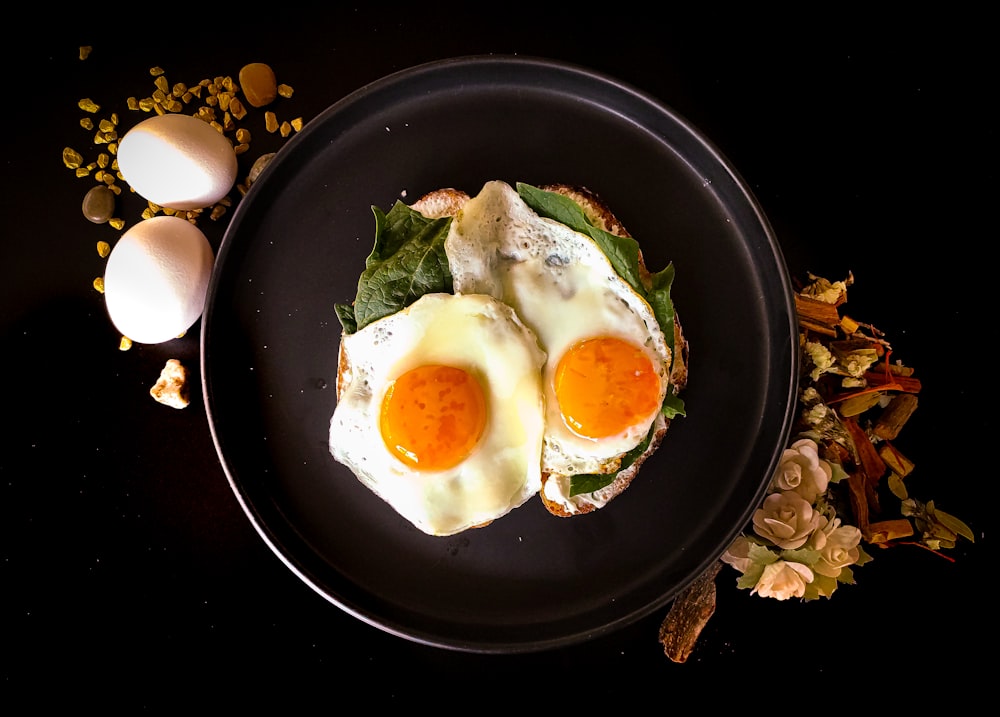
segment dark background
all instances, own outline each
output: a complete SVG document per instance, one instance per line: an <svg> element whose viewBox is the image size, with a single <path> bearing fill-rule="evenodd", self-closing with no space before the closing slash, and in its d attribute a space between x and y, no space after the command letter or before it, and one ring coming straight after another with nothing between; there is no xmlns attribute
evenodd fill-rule
<svg viewBox="0 0 1000 717"><path fill-rule="evenodd" d="M876 17L869 11L799 14L614 8L548 11L520 4L465 9L379 5L371 10L204 8L194 15L173 7L153 19L127 9L80 9L67 16L26 11L8 26L2 154L3 277L0 281L0 364L6 408L0 455L3 617L0 695L31 695L42 704L106 705L135 711L184 702L263 705L269 698L336 709L352 694L374 705L441 704L476 709L542 693L572 709L590 699L704 696L704 685L730 686L744 704L756 704L778 684L819 685L816 704L834 709L862 684L894 702L909 691L956 696L980 690L996 626L985 586L992 581L986 559L995 475L993 366L990 245L995 239L995 60L980 15ZM63 146L94 154L75 102L86 96L110 106L153 91L148 69L158 64L176 81L236 73L247 62L266 61L296 93L278 112L308 120L339 98L389 73L429 60L488 52L567 60L614 76L660 99L701 130L741 172L774 228L793 278L812 272L836 281L854 273L847 313L886 332L897 358L914 367L924 386L917 411L896 445L917 464L910 492L967 521L977 536L941 558L915 547L882 551L830 600L782 604L735 589L736 572L722 568L717 608L688 663L671 663L656 638L665 612L576 647L516 656L466 654L414 644L361 623L326 602L286 569L259 538L230 489L212 444L198 382L198 326L169 346L137 346L124 353L91 280L103 270L94 245L119 233L85 221L79 205L92 180L79 180L61 162ZM180 412L152 401L147 391L170 356L193 368L192 405ZM257 129L252 154L281 141ZM95 49L87 61L77 59L84 43ZM205 231L217 243L223 225Z"/></svg>

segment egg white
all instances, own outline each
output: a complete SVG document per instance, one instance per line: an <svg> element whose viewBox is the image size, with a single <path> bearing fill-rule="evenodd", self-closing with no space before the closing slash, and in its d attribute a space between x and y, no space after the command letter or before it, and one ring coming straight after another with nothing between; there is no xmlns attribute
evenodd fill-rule
<svg viewBox="0 0 1000 717"><path fill-rule="evenodd" d="M553 388L557 364L568 349L581 340L598 336L616 336L644 349L660 377L657 406L663 403L669 381L670 351L650 305L619 276L594 240L560 223L538 216L507 183L500 181L487 182L479 194L467 202L452 223L445 246L456 292L490 294L513 308L522 321L535 333L548 358L542 372L546 414L542 472L559 476L615 472L622 454L636 447L649 432L657 413L613 436L597 439L580 436L564 423Z"/></svg>
<svg viewBox="0 0 1000 717"><path fill-rule="evenodd" d="M350 468L360 481L423 532L440 536L451 535L499 518L530 499L541 487L540 460L544 429L541 368L546 358L532 333L510 308L488 295L427 294L406 308L342 338L343 386L330 424L329 449L335 459ZM483 437L471 455L453 469L424 473L408 467L385 447L379 427L382 398L393 380L412 368L429 364L444 364L466 369L480 379L486 397L487 419Z"/></svg>

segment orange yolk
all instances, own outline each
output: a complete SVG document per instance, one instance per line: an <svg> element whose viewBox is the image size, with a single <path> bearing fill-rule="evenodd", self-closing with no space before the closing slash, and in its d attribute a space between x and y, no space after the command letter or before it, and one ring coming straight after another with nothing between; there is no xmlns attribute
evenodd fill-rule
<svg viewBox="0 0 1000 717"><path fill-rule="evenodd" d="M477 379L462 369L440 365L423 365L400 375L389 388L382 401L380 419L382 437L390 452L406 464L420 471L438 471L456 466L472 452L483 433L486 422L486 404L483 391Z"/></svg>
<svg viewBox="0 0 1000 717"><path fill-rule="evenodd" d="M554 389L563 419L572 430L582 436L596 439L617 435L629 427L648 418L659 408L660 380L650 359L640 347L618 338L602 337L585 340L574 345L561 359L555 372Z"/></svg>

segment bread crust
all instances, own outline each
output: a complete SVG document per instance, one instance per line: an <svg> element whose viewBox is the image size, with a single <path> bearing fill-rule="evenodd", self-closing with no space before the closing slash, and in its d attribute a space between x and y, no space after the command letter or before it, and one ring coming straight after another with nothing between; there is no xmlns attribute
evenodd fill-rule
<svg viewBox="0 0 1000 717"><path fill-rule="evenodd" d="M429 219L434 219L451 216L455 216L462 207L471 198L466 192L453 188L443 188L425 194L409 206L414 210L419 212Z"/></svg>
<svg viewBox="0 0 1000 717"><path fill-rule="evenodd" d="M596 226L610 233L623 237L631 236L609 207L597 193L584 186L556 183L540 186L541 189L566 196L574 200L581 208L588 219Z"/></svg>
<svg viewBox="0 0 1000 717"><path fill-rule="evenodd" d="M610 484L592 494L595 502L581 501L575 504L576 511L570 511L561 503L551 500L545 496L545 484L553 478L550 474L542 473L542 488L539 495L546 510L556 517L572 517L587 514L598 510L623 492L635 478L644 462L660 448L671 421L659 413L653 424L653 431L647 448L630 466L618 472ZM583 186L557 183L542 185L541 189L561 194L574 200L581 208L586 216L595 226L621 237L631 236L605 202L594 192ZM423 195L409 206L430 219L456 215L471 197L466 192L452 188L442 188ZM676 392L683 390L687 384L689 347L678 318L675 314L674 329L674 347L670 380ZM339 355L337 387L338 400L350 378L350 367L342 343ZM649 273L640 250L639 256L640 278L649 286Z"/></svg>

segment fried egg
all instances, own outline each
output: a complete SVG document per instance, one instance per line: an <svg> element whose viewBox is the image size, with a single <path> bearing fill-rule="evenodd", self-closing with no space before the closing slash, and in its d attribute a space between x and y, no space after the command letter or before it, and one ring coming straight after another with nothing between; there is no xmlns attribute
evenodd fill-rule
<svg viewBox="0 0 1000 717"><path fill-rule="evenodd" d="M361 482L423 532L443 537L486 524L527 502L541 487L540 464L544 427L541 369L546 359L535 338L510 307L489 296L435 293L424 295L409 306L342 338L338 401L330 423L329 448L334 458L351 469Z"/></svg>
<svg viewBox="0 0 1000 717"><path fill-rule="evenodd" d="M558 222L538 216L506 182L491 181L467 203L453 221L445 246L456 292L488 294L509 305L537 337L547 357L541 374L546 413L541 472L558 478L618 472L622 455L643 442L660 412L668 388L671 353L650 304L619 276L596 242ZM567 485L552 489L568 495Z"/></svg>

